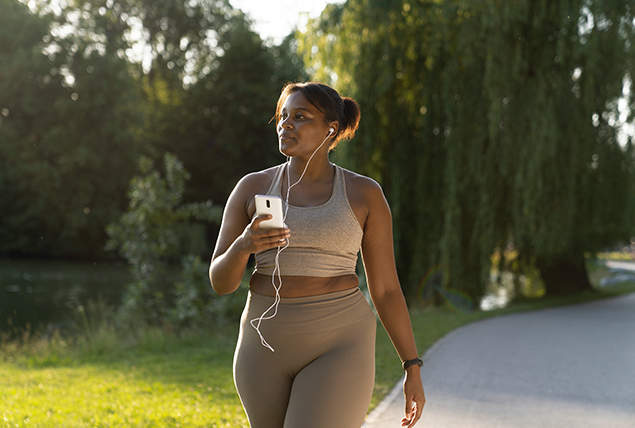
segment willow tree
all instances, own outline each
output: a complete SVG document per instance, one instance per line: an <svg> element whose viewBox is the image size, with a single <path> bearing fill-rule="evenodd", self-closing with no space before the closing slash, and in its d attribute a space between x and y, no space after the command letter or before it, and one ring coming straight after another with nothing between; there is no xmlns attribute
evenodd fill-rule
<svg viewBox="0 0 635 428"><path fill-rule="evenodd" d="M592 1L525 2L522 8L504 6L488 11L493 18L483 25L488 48L483 86L488 98L490 141L509 151L507 158L514 169L505 172L505 181L511 184L508 190L509 229L525 260L533 261L540 270L549 294L575 292L589 287L584 261L584 251L594 251L628 237L633 230L633 220L629 219L627 207L632 196L633 162L630 144L622 148L617 141L616 105L635 59L631 44L635 39L635 23L630 1Z"/></svg>
<svg viewBox="0 0 635 428"><path fill-rule="evenodd" d="M344 161L380 180L393 207L397 263L409 295L413 295L425 274L439 264L446 266L445 286L464 291L475 300L483 294L489 275L493 250L514 241L524 261L539 267L549 293L577 291L588 287L582 254L627 237L633 225L625 216L633 179L631 145L617 145L616 103L633 62L633 16L628 1L450 1L408 1L350 0L340 6L329 6L309 28L302 49L317 78L329 81L358 99L364 115L358 138L340 153Z"/></svg>
<svg viewBox="0 0 635 428"><path fill-rule="evenodd" d="M350 1L342 5L329 5L318 20L313 22L305 37L300 37L300 48L305 54L305 63L312 67L316 79L334 82L340 91L357 99L362 111L361 126L354 140L341 147L335 155L341 163L373 177L382 184L393 212L396 259L407 292L412 296L425 273L441 262L440 243L443 235L444 174L446 159L445 134L446 128L442 89L439 84L441 67L434 67L434 61L440 60L440 40L432 25L437 18L433 9L427 11L425 7L404 10L404 4L374 1Z"/></svg>

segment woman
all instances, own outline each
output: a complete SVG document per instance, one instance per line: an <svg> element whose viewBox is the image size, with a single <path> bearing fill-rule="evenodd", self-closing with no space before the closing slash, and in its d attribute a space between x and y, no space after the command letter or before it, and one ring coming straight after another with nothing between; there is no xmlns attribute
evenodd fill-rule
<svg viewBox="0 0 635 428"><path fill-rule="evenodd" d="M342 98L334 89L319 83L287 84L278 100L276 118L280 152L288 157L288 163L244 176L228 198L210 268L210 280L215 291L221 295L231 293L239 287L250 255L255 253L256 267L250 281L250 291L243 315L234 361L234 376L237 389L252 428L357 428L362 425L370 402L374 381L375 316L359 289L355 268L358 250L361 249L369 291L377 312L405 367L404 390L407 410L401 426L413 427L421 415L425 401L418 356L406 304L398 281L393 252L391 212L380 186L371 179L340 168L329 161L328 153L342 140L352 138L357 128L361 114L357 105L351 98ZM288 206L284 229L263 229L258 226L271 216L256 216L254 197L258 194L281 196Z"/></svg>

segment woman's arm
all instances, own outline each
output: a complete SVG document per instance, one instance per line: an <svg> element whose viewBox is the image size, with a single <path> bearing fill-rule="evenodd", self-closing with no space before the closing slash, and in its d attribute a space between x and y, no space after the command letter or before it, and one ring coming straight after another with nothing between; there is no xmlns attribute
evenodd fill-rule
<svg viewBox="0 0 635 428"><path fill-rule="evenodd" d="M289 235L289 229L260 229L259 224L271 216L259 216L252 220L248 208L258 190L262 185L262 178L252 174L243 178L236 186L229 197L225 208L217 242L212 258L209 271L210 282L215 291L221 295L233 292L240 286L247 263L250 255L259 251L284 245L286 239Z"/></svg>
<svg viewBox="0 0 635 428"><path fill-rule="evenodd" d="M368 184L364 185L363 193L368 204L368 214L364 226L364 237L362 243L362 255L365 268L367 281L372 300L383 325L389 335L398 354L402 361L419 358L417 351L407 306L399 283L394 256L392 229L392 218L389 206L379 185L372 180L368 180ZM402 420L402 426L413 427L420 417L425 403L425 396L420 375L420 368L417 364L407 369L404 385L404 391L406 402L406 415Z"/></svg>

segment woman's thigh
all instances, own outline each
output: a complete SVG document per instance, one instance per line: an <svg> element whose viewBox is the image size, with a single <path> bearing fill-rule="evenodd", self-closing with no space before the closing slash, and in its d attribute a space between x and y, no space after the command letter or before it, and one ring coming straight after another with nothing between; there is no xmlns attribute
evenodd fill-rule
<svg viewBox="0 0 635 428"><path fill-rule="evenodd" d="M284 349L278 348L277 352L273 352L261 344L259 335L249 323L251 314L241 319L241 328L234 357L234 381L240 398L252 428L281 428L284 422L293 380L293 374L284 366L287 364Z"/></svg>
<svg viewBox="0 0 635 428"><path fill-rule="evenodd" d="M376 324L373 317L370 323L360 326L351 326L346 333L340 337L332 348L302 369L294 379L285 420L284 428L358 428L362 425L370 403L374 384L375 362L374 356Z"/></svg>
<svg viewBox="0 0 635 428"><path fill-rule="evenodd" d="M252 428L360 428L369 405L374 382L374 350L376 326L376 318L359 290L356 294L339 298L340 293L328 296L328 305L308 299L292 299L293 305L281 306L277 317L263 324L262 332L275 349L275 353L261 345L259 336L249 321L261 313L268 302L262 300L262 296L251 295L241 321L241 330L234 359L234 371L235 383Z"/></svg>

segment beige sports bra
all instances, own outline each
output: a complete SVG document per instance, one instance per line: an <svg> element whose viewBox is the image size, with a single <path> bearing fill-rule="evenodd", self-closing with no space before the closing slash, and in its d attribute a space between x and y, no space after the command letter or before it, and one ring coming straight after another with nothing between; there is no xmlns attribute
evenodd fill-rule
<svg viewBox="0 0 635 428"><path fill-rule="evenodd" d="M280 275L294 276L332 277L355 273L358 252L361 246L363 231L348 201L343 169L335 164L335 178L331 198L322 205L314 207L297 207L290 204L285 222L290 231L289 246L279 254ZM276 248L255 253L256 262L255 273L272 276L275 266ZM284 210L284 198L281 194L283 170L286 164L282 164L277 169L267 195L282 197Z"/></svg>

